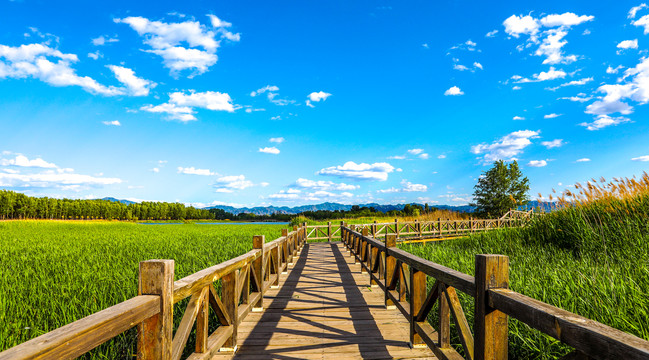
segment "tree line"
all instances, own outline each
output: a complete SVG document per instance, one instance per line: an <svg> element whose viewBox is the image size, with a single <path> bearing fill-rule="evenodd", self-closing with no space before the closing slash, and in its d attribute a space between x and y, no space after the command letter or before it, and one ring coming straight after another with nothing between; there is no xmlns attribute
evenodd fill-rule
<svg viewBox="0 0 649 360"><path fill-rule="evenodd" d="M178 220L201 219L216 219L215 214L209 211L192 207L187 207L179 203L155 202L147 202L128 204L106 200L90 200L60 199L45 197L33 197L17 192L5 190L0 190L0 219L85 219L128 220Z"/></svg>

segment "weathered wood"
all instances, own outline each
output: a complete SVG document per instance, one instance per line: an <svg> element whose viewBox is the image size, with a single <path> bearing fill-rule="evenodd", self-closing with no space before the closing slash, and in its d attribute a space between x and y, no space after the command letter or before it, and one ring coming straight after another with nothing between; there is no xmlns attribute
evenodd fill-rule
<svg viewBox="0 0 649 360"><path fill-rule="evenodd" d="M225 342L222 349L224 351L235 351L237 346L236 338L237 340L238 316L238 295L236 291L237 285L238 270L229 273L222 277L221 281L222 299L226 313L231 320L232 334Z"/></svg>
<svg viewBox="0 0 649 360"><path fill-rule="evenodd" d="M208 348L209 324L209 309L210 305L209 301L210 291L209 287L206 286L207 290L200 301L200 307L196 322L196 335L195 352L200 353L205 353Z"/></svg>
<svg viewBox="0 0 649 360"><path fill-rule="evenodd" d="M0 359L4 360L17 359L49 359L54 360L78 357L90 350L141 322L159 313L161 308L161 296L155 295L142 295L135 297L37 337L0 353Z"/></svg>
<svg viewBox="0 0 649 360"><path fill-rule="evenodd" d="M193 294L184 313L172 342L172 360L180 360L194 323L201 307L201 300L208 294L209 288L205 286L200 293Z"/></svg>
<svg viewBox="0 0 649 360"><path fill-rule="evenodd" d="M391 284L394 277L396 265L397 260L386 252L385 263L384 270L385 268L384 279ZM391 235L386 238L385 245L387 249L396 247L396 235ZM390 308L395 306L391 299L388 296L386 290L385 297L385 304L386 308Z"/></svg>
<svg viewBox="0 0 649 360"><path fill-rule="evenodd" d="M438 346L441 348L450 348L450 311L448 302L446 296L439 296L439 317L438 340ZM444 288L444 284L438 284L438 288L436 292L438 293L442 292Z"/></svg>
<svg viewBox="0 0 649 360"><path fill-rule="evenodd" d="M426 288L426 274L416 269L411 268L410 277L410 315L410 343L412 347L421 346L423 342L420 335L416 332L415 325L416 321L415 316L420 310L424 303L427 295Z"/></svg>
<svg viewBox="0 0 649 360"><path fill-rule="evenodd" d="M209 359L213 356L218 354L222 346L226 341L226 340L232 336L233 326L220 326L209 336L207 341L208 345L207 351L204 353L194 353L187 358L187 360L198 360Z"/></svg>
<svg viewBox="0 0 649 360"><path fill-rule="evenodd" d="M488 289L507 289L509 285L509 264L507 256L497 255L475 255L475 277L476 285L474 325L475 337L475 351L474 355L476 360L505 360L508 356L508 315L492 307L488 302Z"/></svg>
<svg viewBox="0 0 649 360"><path fill-rule="evenodd" d="M232 321L229 315L216 290L212 284L210 284L209 302L216 315L218 319L220 324L227 326L232 324Z"/></svg>
<svg viewBox="0 0 649 360"><path fill-rule="evenodd" d="M507 289L490 289L487 293L489 306L495 308L560 341L586 354L595 359L649 359L649 342L630 334L586 318Z"/></svg>
<svg viewBox="0 0 649 360"><path fill-rule="evenodd" d="M451 287L444 287L444 293L449 305L455 323L459 333L460 340L467 355L467 360L472 360L474 357L474 339L470 328L455 289Z"/></svg>
<svg viewBox="0 0 649 360"><path fill-rule="evenodd" d="M254 311L260 311L264 308L261 299L263 298L264 290L263 282L265 278L265 269L264 264L265 260L263 253L261 257L255 260L252 264L252 270L256 279L258 280L260 285L256 290L261 293L260 300L256 303L252 304ZM254 235L253 238L253 249L263 249L265 241L265 235Z"/></svg>
<svg viewBox="0 0 649 360"><path fill-rule="evenodd" d="M418 313L415 314L415 321L419 322L426 321L428 315L430 311L440 295L440 285L443 285L438 281L436 281L431 289L428 294Z"/></svg>
<svg viewBox="0 0 649 360"><path fill-rule="evenodd" d="M171 359L172 353L173 325L173 320L174 260L147 260L139 263L139 276L138 295L158 295L160 298L160 309L158 313L140 323L138 327L138 359Z"/></svg>

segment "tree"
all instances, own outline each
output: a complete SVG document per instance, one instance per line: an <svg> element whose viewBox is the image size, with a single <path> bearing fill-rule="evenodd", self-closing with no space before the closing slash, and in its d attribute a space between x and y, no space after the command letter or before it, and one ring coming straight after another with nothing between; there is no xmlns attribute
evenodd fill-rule
<svg viewBox="0 0 649 360"><path fill-rule="evenodd" d="M511 208L515 208L519 205L524 205L529 199L528 193L529 189L529 182L528 178L523 176L516 161L514 161L507 165L503 160L494 161L494 166L483 174L474 188L474 197L475 203L470 205L476 206L476 214L489 217L501 216Z"/></svg>

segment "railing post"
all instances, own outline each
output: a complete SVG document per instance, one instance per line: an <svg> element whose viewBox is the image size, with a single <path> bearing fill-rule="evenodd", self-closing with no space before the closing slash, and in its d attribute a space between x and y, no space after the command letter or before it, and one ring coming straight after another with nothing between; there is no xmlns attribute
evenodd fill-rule
<svg viewBox="0 0 649 360"><path fill-rule="evenodd" d="M306 244L308 239L307 240L308 234L307 222L305 222L301 225L303 225L303 238L302 245Z"/></svg>
<svg viewBox="0 0 649 360"><path fill-rule="evenodd" d="M327 225L328 225L327 230L328 243L329 242L331 242L332 235L331 228L331 222L329 221Z"/></svg>
<svg viewBox="0 0 649 360"><path fill-rule="evenodd" d="M473 217L470 217L469 221L470 223L470 232L473 233L474 231L474 222Z"/></svg>
<svg viewBox="0 0 649 360"><path fill-rule="evenodd" d="M396 307L392 300L389 298L388 294L389 288L388 290L389 283L392 278L395 271L396 263L396 258L390 255L390 250L396 246L396 236L390 236L386 239L385 244L386 248L385 253L385 264L384 268L385 272L384 278L385 292L385 303L386 309L395 309Z"/></svg>
<svg viewBox="0 0 649 360"><path fill-rule="evenodd" d="M376 239L377 226L376 223L377 225L377 220L374 220L374 222L372 226L372 237Z"/></svg>
<svg viewBox="0 0 649 360"><path fill-rule="evenodd" d="M293 248L293 256L297 256L298 236L298 226L294 224L293 229L294 233L293 240L294 243Z"/></svg>
<svg viewBox="0 0 649 360"><path fill-rule="evenodd" d="M418 233L419 238L422 238L423 236L421 226L421 222L419 220L415 220L416 224L416 228Z"/></svg>
<svg viewBox="0 0 649 360"><path fill-rule="evenodd" d="M438 224L439 236L441 239L442 235L442 223L441 218L438 218Z"/></svg>
<svg viewBox="0 0 649 360"><path fill-rule="evenodd" d="M448 301L444 293L443 293L445 285L443 284L438 284L439 302L439 318L440 322L438 332L438 343L440 348L450 348L450 309Z"/></svg>
<svg viewBox="0 0 649 360"><path fill-rule="evenodd" d="M265 235L254 235L253 238L253 249L260 249L261 253L260 257L253 261L251 270L254 271L255 277L258 279L260 287L258 290L260 294L260 296L256 303L252 305L252 312L258 312L263 311L263 303L265 275L265 269L263 265L265 262L265 255L263 249L265 241ZM243 289L245 296L245 292L249 289Z"/></svg>
<svg viewBox="0 0 649 360"><path fill-rule="evenodd" d="M475 307L475 321L474 325L475 339L475 360L505 360L508 356L508 316L502 312L490 307L488 303L488 290L496 288L509 288L509 260L507 256L499 255L483 255L475 256L475 282L476 286Z"/></svg>
<svg viewBox="0 0 649 360"><path fill-rule="evenodd" d="M395 219L395 230L396 236L398 239L399 235L399 230L398 219ZM386 239L387 241L387 236Z"/></svg>
<svg viewBox="0 0 649 360"><path fill-rule="evenodd" d="M341 239L342 240L344 241L343 232L344 221L340 221L340 225Z"/></svg>
<svg viewBox="0 0 649 360"><path fill-rule="evenodd" d="M237 348L238 318L238 312L239 297L237 293L237 280L239 276L239 270L234 270L222 277L221 282L221 295L225 310L232 322L233 332L232 334L221 347L220 351L227 352L236 352Z"/></svg>
<svg viewBox="0 0 649 360"><path fill-rule="evenodd" d="M282 229L282 234L285 238L285 248L284 248L286 264L287 264L285 273L287 273L289 265L293 265L293 258L292 243L290 238L289 235L288 229Z"/></svg>
<svg viewBox="0 0 649 360"><path fill-rule="evenodd" d="M415 322L416 324L416 317L425 302L427 294L426 291L426 274L412 267L410 269L410 324L410 346L414 348L417 347L424 347L426 346L421 337L416 331Z"/></svg>
<svg viewBox="0 0 649 360"><path fill-rule="evenodd" d="M172 355L173 325L173 302L174 260L148 260L139 263L139 280L138 295L160 295L160 312L144 321L138 325L138 359L171 359Z"/></svg>

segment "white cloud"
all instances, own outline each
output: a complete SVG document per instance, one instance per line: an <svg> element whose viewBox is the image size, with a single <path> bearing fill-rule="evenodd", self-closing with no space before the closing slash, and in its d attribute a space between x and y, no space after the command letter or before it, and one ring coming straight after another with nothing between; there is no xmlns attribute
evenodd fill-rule
<svg viewBox="0 0 649 360"><path fill-rule="evenodd" d="M514 116L513 119L514 120L525 120L525 117L518 116Z"/></svg>
<svg viewBox="0 0 649 360"><path fill-rule="evenodd" d="M270 138L269 141L275 143L283 143L285 140L286 139L282 137L279 137L275 138Z"/></svg>
<svg viewBox="0 0 649 360"><path fill-rule="evenodd" d="M578 124L585 127L589 130L592 131L601 129L605 127L617 125L622 123L631 122L631 120L627 118L623 117L611 117L607 115L599 115L593 122L589 123L586 122Z"/></svg>
<svg viewBox="0 0 649 360"><path fill-rule="evenodd" d="M341 183L336 183L329 181L315 181L302 178L297 178L295 185L296 187L312 189L317 190L322 190L329 191L333 190L340 191L350 191L355 190L361 187L357 185L352 185Z"/></svg>
<svg viewBox="0 0 649 360"><path fill-rule="evenodd" d="M644 155L646 156L635 157L630 160L634 161L638 161L645 162L649 161L649 155Z"/></svg>
<svg viewBox="0 0 649 360"><path fill-rule="evenodd" d="M547 165L547 161L545 160L531 160L527 165L531 167L543 167Z"/></svg>
<svg viewBox="0 0 649 360"><path fill-rule="evenodd" d="M610 66L607 67L606 72L608 74L614 74L618 73L619 70L625 68L621 65L618 66L614 68Z"/></svg>
<svg viewBox="0 0 649 360"><path fill-rule="evenodd" d="M74 62L79 62L76 54L65 54L44 44L27 44L15 47L0 45L0 79L7 78L14 78L19 79L32 77L53 86L61 87L66 86L78 86L90 93L108 96L124 95L124 89L103 85L88 76L79 76L71 66Z"/></svg>
<svg viewBox="0 0 649 360"><path fill-rule="evenodd" d="M578 162L589 162L592 160L588 158L581 158L575 161Z"/></svg>
<svg viewBox="0 0 649 360"><path fill-rule="evenodd" d="M313 92L308 95L309 100L313 102L325 101L328 97L332 95L332 94L321 91L317 92Z"/></svg>
<svg viewBox="0 0 649 360"><path fill-rule="evenodd" d="M31 167L42 168L59 168L55 164L47 162L41 158L37 158L30 161L26 156L22 155L18 155L13 159L0 159L0 165L5 166Z"/></svg>
<svg viewBox="0 0 649 360"><path fill-rule="evenodd" d="M394 187L387 189L378 190L377 193L388 193L411 192L425 192L429 189L426 185L422 184L414 184L404 179L401 182L401 188L394 188Z"/></svg>
<svg viewBox="0 0 649 360"><path fill-rule="evenodd" d="M426 48L424 49L429 49L429 45L426 43L422 44L422 47Z"/></svg>
<svg viewBox="0 0 649 360"><path fill-rule="evenodd" d="M208 169L202 169L191 167L178 167L177 169L177 173L182 174L196 175L205 176L209 176L218 175L214 172L212 172Z"/></svg>
<svg viewBox="0 0 649 360"><path fill-rule="evenodd" d="M121 126L121 123L117 120L113 120L115 121L103 121L102 123L106 125L113 126Z"/></svg>
<svg viewBox="0 0 649 360"><path fill-rule="evenodd" d="M459 87L455 86L452 86L452 87L445 91L444 94L445 96L449 96L449 95L453 96L462 95L465 93L461 91Z"/></svg>
<svg viewBox="0 0 649 360"><path fill-rule="evenodd" d="M557 27L559 26L564 27L568 27L577 25L594 20L594 16L589 16L583 15L579 16L571 12L567 12L563 14L552 14L546 16L540 20L541 24L546 27Z"/></svg>
<svg viewBox="0 0 649 360"><path fill-rule="evenodd" d="M427 159L429 158L429 154L425 153L421 153L423 154L419 154L418 157L421 159Z"/></svg>
<svg viewBox="0 0 649 360"><path fill-rule="evenodd" d="M512 90L520 90L523 89L519 86L514 86L513 85Z"/></svg>
<svg viewBox="0 0 649 360"><path fill-rule="evenodd" d="M593 98L590 96L587 97L586 94L582 93L580 93L576 96L568 97L561 97L557 99L569 100L575 102L586 102L591 100Z"/></svg>
<svg viewBox="0 0 649 360"><path fill-rule="evenodd" d="M424 151L424 149L420 149L416 148L417 149L413 149L407 150L408 153L414 155L418 155L423 153Z"/></svg>
<svg viewBox="0 0 649 360"><path fill-rule="evenodd" d="M560 147L564 145L563 139L554 139L556 140L549 141L545 141L541 142L541 145L545 146L548 149L556 148Z"/></svg>
<svg viewBox="0 0 649 360"><path fill-rule="evenodd" d="M341 166L334 166L322 169L316 174L335 176L345 178L364 180L371 180L384 181L388 179L388 174L394 171L394 167L387 163L382 162L370 164L364 163L357 164L352 161L350 161Z"/></svg>
<svg viewBox="0 0 649 360"><path fill-rule="evenodd" d="M268 85L266 86L261 88L257 90L251 92L250 95L252 97L256 97L254 96L260 95L266 92L269 92L268 97L269 95L269 99L272 99L277 94L270 95L280 90L278 86L272 85Z"/></svg>
<svg viewBox="0 0 649 360"><path fill-rule="evenodd" d="M628 18L631 19L635 18L637 12L645 8L647 8L647 4L643 3L642 3L638 6L633 7L629 10L628 14Z"/></svg>
<svg viewBox="0 0 649 360"><path fill-rule="evenodd" d="M150 89L156 86L157 84L151 81L140 78L137 77L132 69L127 68L113 65L108 65L109 69L114 73L117 80L125 85L128 90L129 94L133 96L148 96Z"/></svg>
<svg viewBox="0 0 649 360"><path fill-rule="evenodd" d="M231 193L237 190L242 190L254 186L252 182L246 179L244 175L233 176L225 176L217 178L213 186L216 192L225 193Z"/></svg>
<svg viewBox="0 0 649 360"><path fill-rule="evenodd" d="M198 119L192 114L195 114L194 107L215 111L221 111L234 112L234 106L228 93L223 93L210 91L202 92L195 92L191 89L189 94L182 92L169 93L169 102L155 106L151 105L147 105L140 108L140 110L155 113L163 113L168 114L169 119L178 120L184 122L193 121Z"/></svg>
<svg viewBox="0 0 649 360"><path fill-rule="evenodd" d="M505 32L513 37L518 38L522 34L533 35L537 33L540 27L539 22L530 15L524 16L520 16L512 15L503 22L503 24L505 27Z"/></svg>
<svg viewBox="0 0 649 360"><path fill-rule="evenodd" d="M239 41L239 34L233 34L226 30L231 24L220 20L213 15L208 15L212 23L213 31L196 21L186 21L178 23L168 23L160 21L151 21L143 17L128 17L121 19L113 19L117 23L124 23L128 25L144 38L143 42L151 47L147 52L162 56L164 64L174 75L183 70L190 69L194 70L196 74L203 74L208 68L216 63L218 58L216 52L220 44L220 39L225 38L232 41Z"/></svg>
<svg viewBox="0 0 649 360"><path fill-rule="evenodd" d="M393 156L389 156L388 159L392 159L401 160L406 159L406 156L402 155L397 155Z"/></svg>
<svg viewBox="0 0 649 360"><path fill-rule="evenodd" d="M348 202L354 195L348 192L336 193L320 190L309 193L303 193L299 190L293 189L283 190L277 193L269 195L268 198L279 201L293 201L316 202L330 201L343 202Z"/></svg>
<svg viewBox="0 0 649 360"><path fill-rule="evenodd" d="M92 44L96 46L99 46L104 45L107 43L112 43L117 42L120 40L116 37L112 38L108 37L104 37L103 35L96 38L91 39Z"/></svg>
<svg viewBox="0 0 649 360"><path fill-rule="evenodd" d="M478 63L479 62L474 62L473 65L476 68L480 68L478 69L483 70L483 68L482 64Z"/></svg>
<svg viewBox="0 0 649 360"><path fill-rule="evenodd" d="M262 148L259 148L258 152L270 154L275 154L275 155L280 153L280 150L275 147L266 147Z"/></svg>
<svg viewBox="0 0 649 360"><path fill-rule="evenodd" d="M541 72L537 74L533 74L533 79L523 78L516 75L511 79L515 79L517 83L523 83L536 82L560 79L564 78L568 74L562 70L557 70L553 67L549 67L551 68L546 72Z"/></svg>
<svg viewBox="0 0 649 360"><path fill-rule="evenodd" d="M592 76L588 78L583 78L578 80L574 80L560 85L555 87L550 88L546 88L549 90L554 91L562 87L573 86L579 86L584 85L593 80Z"/></svg>
<svg viewBox="0 0 649 360"><path fill-rule="evenodd" d="M500 31L496 30L494 30L489 32L484 36L489 37L493 37Z"/></svg>
<svg viewBox="0 0 649 360"><path fill-rule="evenodd" d="M100 51L96 51L92 53L88 53L87 57L94 59L92 60L97 60L101 57L103 57L103 55Z"/></svg>
<svg viewBox="0 0 649 360"><path fill-rule="evenodd" d="M548 114L544 115L544 119L549 119L556 118L560 116L562 116L562 114L550 113L552 114Z"/></svg>
<svg viewBox="0 0 649 360"><path fill-rule="evenodd" d="M149 171L151 171L155 173L159 173L160 171L160 169L156 167L157 168L153 168Z"/></svg>
<svg viewBox="0 0 649 360"><path fill-rule="evenodd" d="M637 39L633 39L635 40L625 40L620 42L617 46L617 48L622 49L637 49L638 47L638 43Z"/></svg>
<svg viewBox="0 0 649 360"><path fill-rule="evenodd" d="M649 15L645 15L636 21L632 24L638 27L643 27L644 29L644 35L649 34Z"/></svg>
<svg viewBox="0 0 649 360"><path fill-rule="evenodd" d="M552 29L545 32L546 36L534 54L538 56L545 56L546 58L543 62L543 64L557 64L561 63L568 64L577 60L575 55L564 56L563 54L562 47L567 44L567 41L562 39L567 35L567 31L560 29Z"/></svg>
<svg viewBox="0 0 649 360"><path fill-rule="evenodd" d="M466 66L458 64L454 64L453 67L453 69L460 71L464 71L469 70Z"/></svg>
<svg viewBox="0 0 649 360"><path fill-rule="evenodd" d="M490 144L480 144L471 147L471 152L475 154L485 154L482 158L482 164L488 164L497 160L512 160L528 146L532 143L530 139L538 138L539 131L521 130L509 134Z"/></svg>
<svg viewBox="0 0 649 360"><path fill-rule="evenodd" d="M448 156L444 154L440 154L440 155L436 157L439 159L444 159Z"/></svg>

